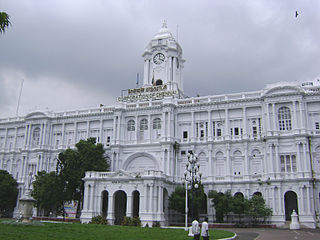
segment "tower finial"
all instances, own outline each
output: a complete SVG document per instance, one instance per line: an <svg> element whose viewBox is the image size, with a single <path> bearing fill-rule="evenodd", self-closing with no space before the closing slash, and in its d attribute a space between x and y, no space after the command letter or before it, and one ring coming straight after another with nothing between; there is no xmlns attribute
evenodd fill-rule
<svg viewBox="0 0 320 240"><path fill-rule="evenodd" d="M167 21L165 20L163 20L162 28L167 28Z"/></svg>

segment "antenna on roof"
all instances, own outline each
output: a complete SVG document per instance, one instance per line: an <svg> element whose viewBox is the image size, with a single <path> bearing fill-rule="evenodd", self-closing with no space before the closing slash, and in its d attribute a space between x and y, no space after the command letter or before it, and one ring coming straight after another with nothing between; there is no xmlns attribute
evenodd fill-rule
<svg viewBox="0 0 320 240"><path fill-rule="evenodd" d="M176 40L178 43L178 35L179 25L177 23L176 30Z"/></svg>
<svg viewBox="0 0 320 240"><path fill-rule="evenodd" d="M139 83L139 72L137 72L137 75L136 86L138 89Z"/></svg>
<svg viewBox="0 0 320 240"><path fill-rule="evenodd" d="M17 106L16 112L16 116L18 116L19 107L20 105L20 101L22 93L24 79L22 79L21 84L20 93L19 94Z"/></svg>

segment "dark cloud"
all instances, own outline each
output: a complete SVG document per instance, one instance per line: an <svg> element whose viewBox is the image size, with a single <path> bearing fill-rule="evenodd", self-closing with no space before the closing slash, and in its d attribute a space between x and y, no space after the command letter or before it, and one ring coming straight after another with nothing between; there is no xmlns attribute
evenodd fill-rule
<svg viewBox="0 0 320 240"><path fill-rule="evenodd" d="M203 1L108 1L88 0L66 1L38 1L34 0L20 1L3 0L2 9L10 14L12 25L5 34L0 36L1 41L0 68L0 117L14 115L19 92L19 83L23 77L25 81L20 113L25 113L36 108L58 110L96 106L101 103L114 104L114 98L120 94L122 89L135 87L137 71L142 77L143 63L141 55L148 42L161 26L162 19L166 19L172 32L178 39L183 49L186 62L184 72L185 92L188 96L218 94L245 91L260 90L267 84L279 81L310 80L319 75L320 55L318 39L320 39L319 18L320 3L316 1ZM297 19L294 14L296 10L300 11Z"/></svg>

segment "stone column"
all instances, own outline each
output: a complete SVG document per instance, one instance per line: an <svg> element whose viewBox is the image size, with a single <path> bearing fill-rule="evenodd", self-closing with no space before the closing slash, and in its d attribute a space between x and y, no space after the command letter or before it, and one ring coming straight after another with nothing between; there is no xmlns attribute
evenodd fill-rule
<svg viewBox="0 0 320 240"><path fill-rule="evenodd" d="M171 126L171 113L169 110L168 115L168 135L167 136L169 141L170 141L172 137Z"/></svg>
<svg viewBox="0 0 320 240"><path fill-rule="evenodd" d="M85 210L89 210L88 205L88 198L90 197L89 194L90 194L89 191L89 184L85 184L85 190L84 188L85 193L84 194L84 198L83 209Z"/></svg>
<svg viewBox="0 0 320 240"><path fill-rule="evenodd" d="M304 172L308 172L309 171L308 164L308 154L306 146L306 143L305 142L301 143L303 144L302 147L303 145L304 160Z"/></svg>
<svg viewBox="0 0 320 240"><path fill-rule="evenodd" d="M86 138L89 138L90 136L90 121L87 121L87 134Z"/></svg>
<svg viewBox="0 0 320 240"><path fill-rule="evenodd" d="M105 143L105 141L103 139L103 121L101 118L100 123L100 141L98 141L104 145Z"/></svg>
<svg viewBox="0 0 320 240"><path fill-rule="evenodd" d="M94 211L94 206L95 208L94 204L95 196L95 184L93 183L91 188L90 203L90 210L93 211Z"/></svg>
<svg viewBox="0 0 320 240"><path fill-rule="evenodd" d="M212 144L209 144L208 147L208 169L209 167L208 173L208 177L212 177L214 174L213 175L212 162Z"/></svg>
<svg viewBox="0 0 320 240"><path fill-rule="evenodd" d="M276 123L276 116L275 103L272 104L273 112L273 128L274 134L277 130Z"/></svg>
<svg viewBox="0 0 320 240"><path fill-rule="evenodd" d="M267 103L267 112L266 127L267 128L266 130L267 134L269 132L271 132L270 119L270 112L269 103Z"/></svg>
<svg viewBox="0 0 320 240"><path fill-rule="evenodd" d="M194 143L195 139L195 118L194 114L196 113L192 112L191 113L191 141L193 141Z"/></svg>
<svg viewBox="0 0 320 240"><path fill-rule="evenodd" d="M279 146L277 143L275 146L275 160L276 172L279 173L281 169L280 170L279 164L280 166L279 153Z"/></svg>
<svg viewBox="0 0 320 240"><path fill-rule="evenodd" d="M127 207L126 216L131 217L132 217L132 197L131 195L127 195Z"/></svg>
<svg viewBox="0 0 320 240"><path fill-rule="evenodd" d="M282 196L281 189L279 186L278 190L278 194L279 202L278 201L279 207L279 214L282 213L283 213L282 204Z"/></svg>
<svg viewBox="0 0 320 240"><path fill-rule="evenodd" d="M247 138L247 122L246 111L246 107L243 107L243 134L244 138ZM260 131L258 130L257 130L258 132Z"/></svg>
<svg viewBox="0 0 320 240"><path fill-rule="evenodd" d="M15 127L15 133L14 140L13 149L16 149L17 136L18 132L18 129L19 128Z"/></svg>
<svg viewBox="0 0 320 240"><path fill-rule="evenodd" d="M210 141L214 140L212 138L212 132L213 130L212 125L212 121L211 110L209 110L208 113L208 140Z"/></svg>
<svg viewBox="0 0 320 240"><path fill-rule="evenodd" d="M61 144L60 144L63 149L65 145L65 123L63 123L62 127L62 131Z"/></svg>
<svg viewBox="0 0 320 240"><path fill-rule="evenodd" d="M151 138L152 126L153 128L151 120L151 116L149 113L148 118L148 142L151 142Z"/></svg>
<svg viewBox="0 0 320 240"><path fill-rule="evenodd" d="M296 142L296 146L297 158L297 172L302 172L303 170L303 168L301 158L300 146L300 142Z"/></svg>
<svg viewBox="0 0 320 240"><path fill-rule="evenodd" d="M228 178L229 177L230 179L231 175L231 167L230 152L230 146L228 142L226 145L226 168L227 170L226 174Z"/></svg>
<svg viewBox="0 0 320 240"><path fill-rule="evenodd" d="M299 101L299 105L300 119L300 129L303 129L304 127L303 116L302 103L303 102Z"/></svg>
<svg viewBox="0 0 320 240"><path fill-rule="evenodd" d="M249 171L250 167L249 166L248 151L248 146L247 142L245 143L244 144L244 152L245 156L244 163L244 173L245 177L249 177Z"/></svg>
<svg viewBox="0 0 320 240"><path fill-rule="evenodd" d="M293 128L291 129L296 130L297 128L297 124L296 109L296 102L294 101L292 102L292 106L293 110L292 108L293 118Z"/></svg>
<svg viewBox="0 0 320 240"><path fill-rule="evenodd" d="M227 107L225 110L225 122L226 120L225 125L225 139L230 139L230 135L229 124L229 116L228 112L229 114Z"/></svg>
<svg viewBox="0 0 320 240"><path fill-rule="evenodd" d="M114 207L113 200L113 194L108 193L108 206L107 219L113 223L114 217L114 212L113 205Z"/></svg>
<svg viewBox="0 0 320 240"><path fill-rule="evenodd" d="M162 120L161 133L161 137L165 142L166 140L166 114L164 111L162 114Z"/></svg>
<svg viewBox="0 0 320 240"><path fill-rule="evenodd" d="M148 198L147 193L148 195L148 184L145 184L144 187L144 206L145 212L148 212L149 208L148 210L148 205L146 204L148 204L147 200Z"/></svg>
<svg viewBox="0 0 320 240"><path fill-rule="evenodd" d="M306 191L307 189L307 196L306 194L307 198L307 213L310 214L311 214L311 205L310 201L311 199L310 190L310 186L307 186Z"/></svg>
<svg viewBox="0 0 320 240"><path fill-rule="evenodd" d="M270 173L272 174L274 173L273 158L273 144L269 144L269 152L270 162L269 160L270 164L269 167L270 165Z"/></svg>
<svg viewBox="0 0 320 240"><path fill-rule="evenodd" d="M154 184L150 184L150 188L149 201L149 209L148 209L150 213L153 213L154 211L153 204L154 188Z"/></svg>
<svg viewBox="0 0 320 240"><path fill-rule="evenodd" d="M300 214L304 214L306 213L306 209L304 199L304 188L302 187L300 187L300 198L301 202L300 205L301 207L299 209L299 214L302 215Z"/></svg>
<svg viewBox="0 0 320 240"><path fill-rule="evenodd" d="M78 135L77 137L78 131L77 127L78 129L78 122L75 122L74 125L74 135L73 144L74 146L77 142L77 139Z"/></svg>

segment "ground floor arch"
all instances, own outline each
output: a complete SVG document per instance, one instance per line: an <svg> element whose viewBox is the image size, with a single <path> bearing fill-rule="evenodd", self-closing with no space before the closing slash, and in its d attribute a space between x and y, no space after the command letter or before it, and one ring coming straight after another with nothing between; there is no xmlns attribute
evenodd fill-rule
<svg viewBox="0 0 320 240"><path fill-rule="evenodd" d="M298 207L297 194L293 191L287 191L284 196L285 210L285 219L286 221L290 221L291 219L291 215L293 210L295 210L298 215L299 211L298 213Z"/></svg>
<svg viewBox="0 0 320 240"><path fill-rule="evenodd" d="M140 207L139 209L140 203L140 195L139 191L135 190L134 192L133 190L132 197L132 217L139 217L139 213Z"/></svg>
<svg viewBox="0 0 320 240"><path fill-rule="evenodd" d="M114 218L115 216L114 223L116 225L120 225L123 219L126 215L127 199L127 195L124 191L120 190L114 193Z"/></svg>
<svg viewBox="0 0 320 240"><path fill-rule="evenodd" d="M102 202L101 215L104 219L105 218L107 217L108 209L108 205L109 195L108 191L104 190L103 192L102 190Z"/></svg>

